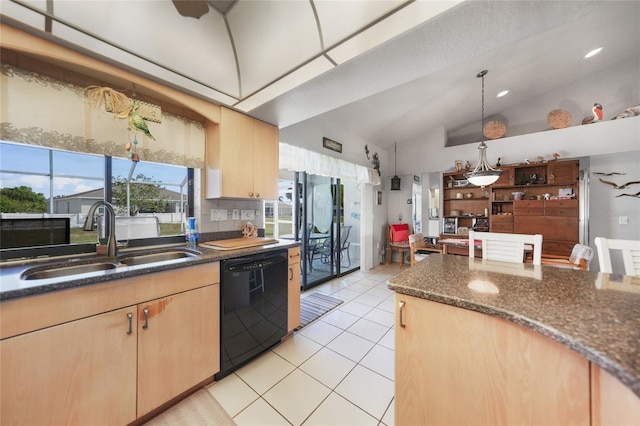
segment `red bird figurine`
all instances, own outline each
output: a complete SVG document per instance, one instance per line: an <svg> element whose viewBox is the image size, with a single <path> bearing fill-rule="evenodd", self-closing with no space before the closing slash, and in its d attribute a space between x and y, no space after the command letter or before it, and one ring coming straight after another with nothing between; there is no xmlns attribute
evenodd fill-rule
<svg viewBox="0 0 640 426"><path fill-rule="evenodd" d="M603 108L601 104L597 103L595 103L592 109L592 111L593 115L586 117L582 120L582 124L588 124L593 123L599 121L603 119Z"/></svg>

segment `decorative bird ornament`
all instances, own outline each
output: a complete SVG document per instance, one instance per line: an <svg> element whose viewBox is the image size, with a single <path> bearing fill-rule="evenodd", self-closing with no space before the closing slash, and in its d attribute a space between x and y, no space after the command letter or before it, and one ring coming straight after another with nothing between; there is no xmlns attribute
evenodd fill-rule
<svg viewBox="0 0 640 426"><path fill-rule="evenodd" d="M584 118L582 121L582 124L589 124L594 123L603 119L603 108L601 104L597 103L595 103L592 109L592 115Z"/></svg>
<svg viewBox="0 0 640 426"><path fill-rule="evenodd" d="M640 181L631 181L621 185L617 185L616 183L599 178L600 181L606 184L608 184L612 186L616 189L624 189L632 185L639 184L640 184Z"/></svg>
<svg viewBox="0 0 640 426"><path fill-rule="evenodd" d="M618 197L626 196L640 198L640 192L636 192L638 193L633 194L623 193L615 196Z"/></svg>
<svg viewBox="0 0 640 426"><path fill-rule="evenodd" d="M139 106L138 104L134 104L129 114L129 125L128 130L138 130L144 133L148 137L153 140L156 140L151 134L149 130L146 122L137 112Z"/></svg>
<svg viewBox="0 0 640 426"><path fill-rule="evenodd" d="M594 174L599 175L607 176L618 175L624 175L627 173L611 172L594 172Z"/></svg>

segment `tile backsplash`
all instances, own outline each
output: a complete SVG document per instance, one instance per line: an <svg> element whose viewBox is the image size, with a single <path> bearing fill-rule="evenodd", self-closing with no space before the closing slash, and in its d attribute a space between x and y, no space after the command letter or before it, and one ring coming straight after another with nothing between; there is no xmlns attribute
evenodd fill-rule
<svg viewBox="0 0 640 426"><path fill-rule="evenodd" d="M264 228L263 207L263 201L259 200L212 199L203 199L200 203L200 209L196 209L196 221L199 232L203 233L208 232L235 231L240 231L244 225L250 222L258 228Z"/></svg>

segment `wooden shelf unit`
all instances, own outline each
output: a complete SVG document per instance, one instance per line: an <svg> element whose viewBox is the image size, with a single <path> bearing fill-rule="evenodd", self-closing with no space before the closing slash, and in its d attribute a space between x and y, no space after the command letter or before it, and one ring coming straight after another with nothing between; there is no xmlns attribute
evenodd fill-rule
<svg viewBox="0 0 640 426"><path fill-rule="evenodd" d="M573 246L579 241L579 160L569 159L527 164L501 165L502 174L494 184L483 188L468 185L464 175L466 171L443 172L443 217L453 216L452 212L458 210L458 227L472 228L474 218L488 216L491 232L543 234L543 254L569 255ZM544 200L545 193L558 198L560 189L569 189L575 198L569 199L554 199ZM524 192L523 200L514 200L513 192ZM467 235L441 234L441 238L464 237Z"/></svg>

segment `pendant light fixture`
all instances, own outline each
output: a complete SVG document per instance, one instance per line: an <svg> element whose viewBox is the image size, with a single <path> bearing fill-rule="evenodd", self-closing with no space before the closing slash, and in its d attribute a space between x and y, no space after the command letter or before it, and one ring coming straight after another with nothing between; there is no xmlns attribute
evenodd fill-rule
<svg viewBox="0 0 640 426"><path fill-rule="evenodd" d="M495 170L489 165L486 159L486 152L487 146L484 140L484 78L488 71L486 70L478 72L477 77L482 79L482 121L481 142L478 148L479 150L479 162L472 172L465 174L465 176L471 184L482 187L492 184L497 181L501 173L501 170Z"/></svg>
<svg viewBox="0 0 640 426"><path fill-rule="evenodd" d="M391 183L391 190L400 190L401 180L401 178L397 176L397 143L394 143L394 156L395 166L394 170L395 174L393 178L392 176Z"/></svg>

